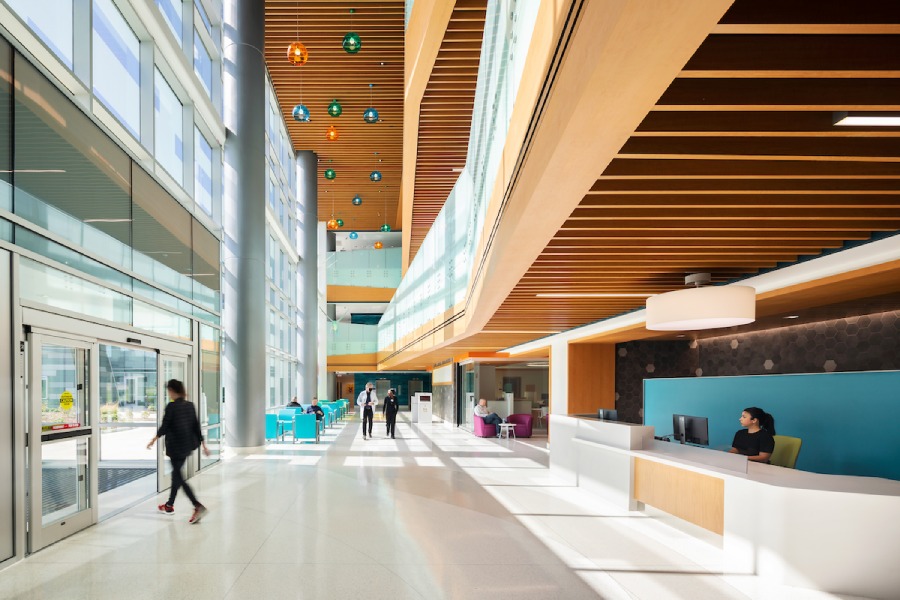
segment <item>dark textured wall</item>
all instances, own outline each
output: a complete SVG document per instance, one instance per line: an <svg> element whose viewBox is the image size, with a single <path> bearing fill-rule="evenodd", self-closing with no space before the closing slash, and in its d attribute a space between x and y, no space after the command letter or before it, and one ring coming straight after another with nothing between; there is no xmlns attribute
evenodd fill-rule
<svg viewBox="0 0 900 600"><path fill-rule="evenodd" d="M887 370L900 370L900 311L887 312L784 327L777 329L707 338L694 341L662 342L641 341L617 344L616 371L616 404L620 420L638 422L643 420L643 382L644 378L723 376Z"/></svg>
<svg viewBox="0 0 900 600"><path fill-rule="evenodd" d="M409 381L415 379L421 380L423 384L422 392L431 392L432 378L431 373L391 372L380 372L378 373L356 373L354 376L354 399L350 400L355 403L355 397L361 391L365 390L365 386L367 382L379 379L386 379L390 381L390 385L397 390L397 395L401 405L408 407L410 403L409 392Z"/></svg>

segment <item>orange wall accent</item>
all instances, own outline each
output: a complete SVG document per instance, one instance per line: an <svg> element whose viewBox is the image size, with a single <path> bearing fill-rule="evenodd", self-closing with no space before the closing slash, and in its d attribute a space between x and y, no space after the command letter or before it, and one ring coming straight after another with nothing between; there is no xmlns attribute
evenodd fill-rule
<svg viewBox="0 0 900 600"><path fill-rule="evenodd" d="M615 409L615 344L568 344L568 414L595 413L598 408Z"/></svg>
<svg viewBox="0 0 900 600"><path fill-rule="evenodd" d="M390 302L396 292L396 288L382 288L351 286L328 286L327 291L327 302Z"/></svg>

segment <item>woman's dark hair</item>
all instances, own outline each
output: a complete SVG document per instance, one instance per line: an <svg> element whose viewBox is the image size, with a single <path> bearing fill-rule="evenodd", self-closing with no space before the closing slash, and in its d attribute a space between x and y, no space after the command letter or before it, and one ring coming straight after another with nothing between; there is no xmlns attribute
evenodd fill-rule
<svg viewBox="0 0 900 600"><path fill-rule="evenodd" d="M775 421L773 416L762 409L757 407L744 408L744 411L750 415L752 419L758 420L760 427L768 432L772 435L776 435L775 426Z"/></svg>
<svg viewBox="0 0 900 600"><path fill-rule="evenodd" d="M180 397L186 397L186 392L184 384L180 380L172 379L167 382L166 387L167 390L170 390Z"/></svg>

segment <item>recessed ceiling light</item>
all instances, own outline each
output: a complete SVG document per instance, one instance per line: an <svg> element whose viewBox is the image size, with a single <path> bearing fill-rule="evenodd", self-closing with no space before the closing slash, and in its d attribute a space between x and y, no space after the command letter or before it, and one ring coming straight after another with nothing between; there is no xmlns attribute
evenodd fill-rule
<svg viewBox="0 0 900 600"><path fill-rule="evenodd" d="M788 319L795 319L799 318L799 315L790 315L783 318Z"/></svg>
<svg viewBox="0 0 900 600"><path fill-rule="evenodd" d="M538 298L647 298L655 295L656 294L640 293L541 293L534 296Z"/></svg>
<svg viewBox="0 0 900 600"><path fill-rule="evenodd" d="M834 115L834 126L871 126L900 127L900 113L858 113L836 112Z"/></svg>
<svg viewBox="0 0 900 600"><path fill-rule="evenodd" d="M680 334L675 337L679 338L683 338L687 336L684 334Z"/></svg>

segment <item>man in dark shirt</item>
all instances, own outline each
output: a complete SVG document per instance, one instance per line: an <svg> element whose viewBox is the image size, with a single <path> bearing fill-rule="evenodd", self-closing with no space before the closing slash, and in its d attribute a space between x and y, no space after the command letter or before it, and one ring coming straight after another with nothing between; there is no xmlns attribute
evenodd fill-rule
<svg viewBox="0 0 900 600"><path fill-rule="evenodd" d="M178 490L182 487L195 508L188 523L198 524L207 511L206 507L200 503L183 477L182 468L188 457L201 445L206 456L210 454L202 435L194 405L185 399L186 391L182 382L172 379L167 384L167 392L171 402L166 405L162 423L154 437L147 446L148 449L152 448L156 441L165 436L166 453L172 463L172 484L169 498L166 503L158 506L160 512L170 515L174 513L174 503Z"/></svg>
<svg viewBox="0 0 900 600"><path fill-rule="evenodd" d="M395 396L395 391L392 387L386 396L383 407L383 413L385 417L387 430L387 434L391 439L395 439L395 431L396 417L399 410L399 399Z"/></svg>
<svg viewBox="0 0 900 600"><path fill-rule="evenodd" d="M322 419L324 416L324 412L322 408L317 404L317 398L314 397L312 400L312 404L307 408L306 413L309 414L315 413L317 421Z"/></svg>
<svg viewBox="0 0 900 600"><path fill-rule="evenodd" d="M301 404L297 402L297 397L293 397L290 403L289 403L285 406L294 408L297 407L302 407L302 405Z"/></svg>

